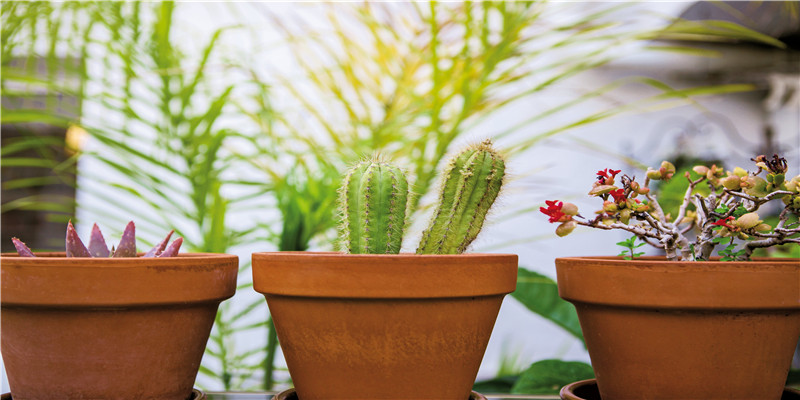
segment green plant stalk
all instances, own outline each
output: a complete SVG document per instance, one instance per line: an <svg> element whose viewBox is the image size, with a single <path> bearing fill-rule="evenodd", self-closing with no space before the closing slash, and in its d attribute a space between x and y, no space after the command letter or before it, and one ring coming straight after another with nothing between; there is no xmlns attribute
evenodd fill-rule
<svg viewBox="0 0 800 400"><path fill-rule="evenodd" d="M396 254L400 251L406 219L406 212L408 204L408 182L403 172L393 165L376 159L369 161L361 162L349 170L342 185L340 203L342 214L342 222L340 230L344 247L350 254Z"/></svg>
<svg viewBox="0 0 800 400"><path fill-rule="evenodd" d="M492 148L491 141L487 139L481 143L467 148L452 159L445 170L439 203L429 226L424 232L419 246L417 250L417 254L462 254L477 236L483 226L485 218L501 189L505 174L505 162L502 156Z"/></svg>
<svg viewBox="0 0 800 400"><path fill-rule="evenodd" d="M271 390L275 383L274 376L275 367L274 362L278 346L277 335L273 320L270 316L267 321L267 334L266 355L263 364L265 374L263 381L265 390Z"/></svg>

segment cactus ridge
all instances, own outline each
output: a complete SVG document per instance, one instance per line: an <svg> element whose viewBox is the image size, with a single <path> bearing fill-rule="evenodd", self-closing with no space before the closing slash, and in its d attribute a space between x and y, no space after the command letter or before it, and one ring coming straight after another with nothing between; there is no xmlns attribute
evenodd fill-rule
<svg viewBox="0 0 800 400"><path fill-rule="evenodd" d="M399 253L402 242L408 199L408 183L404 174L399 168L377 159L359 163L349 170L345 177L340 194L340 202L342 221L340 228L343 246L349 254L378 254L383 253L394 254Z"/></svg>
<svg viewBox="0 0 800 400"><path fill-rule="evenodd" d="M455 156L445 170L439 204L428 228L424 232L417 254L456 254L464 252L480 232L487 214L498 195L503 182L505 166L502 156L492 149L491 141L487 140L477 145L469 147Z"/></svg>

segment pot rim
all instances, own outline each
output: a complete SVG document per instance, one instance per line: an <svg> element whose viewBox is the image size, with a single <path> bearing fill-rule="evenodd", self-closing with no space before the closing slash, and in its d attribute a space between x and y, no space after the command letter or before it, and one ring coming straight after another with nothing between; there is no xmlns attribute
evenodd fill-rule
<svg viewBox="0 0 800 400"><path fill-rule="evenodd" d="M218 302L231 297L235 294L238 271L238 255L207 253L184 253L177 257L161 258L65 258L63 252L35 253L38 257L21 257L13 253L3 253L0 259L0 301L4 308L18 306L72 308L92 307L99 308L125 308Z"/></svg>
<svg viewBox="0 0 800 400"><path fill-rule="evenodd" d="M683 261L685 260L673 261L668 260L663 256L643 256L630 260L625 259L621 256L569 256L567 257L558 257L554 260L573 260L577 261L600 260L607 263L629 264L637 262L642 264L665 265L663 266L684 264L705 266L712 265L736 265L744 263L750 265L770 265L788 263L800 263L800 258L766 257L756 257L749 261L720 261L720 257L716 256L710 260L700 261Z"/></svg>
<svg viewBox="0 0 800 400"><path fill-rule="evenodd" d="M15 252L10 252L0 253L0 259L3 263L44 264L52 263L67 264L78 264L98 266L108 266L109 263L122 265L148 263L152 262L159 263L167 263L188 258L197 259L201 258L220 259L234 257L238 257L236 255L221 253L180 253L175 257L146 257L140 257L146 253L138 252L136 257L121 257L117 258L109 257L66 257L66 252L61 252L34 252L35 257L24 257L19 255Z"/></svg>
<svg viewBox="0 0 800 400"><path fill-rule="evenodd" d="M252 271L255 290L268 296L275 295L326 298L373 299L446 298L504 295L515 290L517 274L518 256L513 254L475 253L452 255L419 255L411 253L391 254L351 254L328 252L257 252L252 254Z"/></svg>
<svg viewBox="0 0 800 400"><path fill-rule="evenodd" d="M408 252L404 252L396 254L354 254L331 251L323 251L319 252L313 251L270 251L268 252L255 252L251 254L255 255L284 256L295 258L300 257L319 258L329 256L339 258L403 258L407 257L424 258L463 258L467 257L471 258L509 256L517 257L517 254L507 253L472 253L450 254L419 254Z"/></svg>
<svg viewBox="0 0 800 400"><path fill-rule="evenodd" d="M560 297L575 304L589 304L599 306L650 308L684 310L796 310L800 310L800 260L787 258L764 258L751 261L731 262L709 261L667 261L660 257L650 257L625 260L620 257L565 257L556 259L557 279Z"/></svg>

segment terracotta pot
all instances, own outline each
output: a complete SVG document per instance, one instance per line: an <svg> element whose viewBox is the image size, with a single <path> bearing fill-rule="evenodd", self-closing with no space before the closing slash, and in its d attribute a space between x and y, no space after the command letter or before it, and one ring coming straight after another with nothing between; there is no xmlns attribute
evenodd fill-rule
<svg viewBox="0 0 800 400"><path fill-rule="evenodd" d="M278 393L272 400L299 400L296 392L294 388ZM471 390L468 400L487 400L486 397L479 393ZM4 400L1 397L0 400Z"/></svg>
<svg viewBox="0 0 800 400"><path fill-rule="evenodd" d="M504 296L514 290L516 284L517 256L496 254L440 255L353 255L333 253L253 253L253 277L255 290L265 295L291 376L300 400L371 399L412 399L463 400L468 398Z"/></svg>
<svg viewBox="0 0 800 400"><path fill-rule="evenodd" d="M64 258L63 253L43 253L34 258L24 258L9 254L2 254L2 352L12 395L15 400L44 399L134 399L185 400L192 395L192 388L219 303L234 295L239 262L236 256L220 254L184 254L175 258L124 258L116 259Z"/></svg>
<svg viewBox="0 0 800 400"><path fill-rule="evenodd" d="M628 261L615 258L556 258L559 294L575 305L603 400L630 399L780 399L800 330L800 262L796 259L774 259L745 262L672 262L651 258Z"/></svg>
<svg viewBox="0 0 800 400"><path fill-rule="evenodd" d="M594 379L590 379L588 380L578 381L563 387L560 392L561 400L601 400L596 380ZM789 388L785 388L782 393L780 400L800 400L800 390Z"/></svg>

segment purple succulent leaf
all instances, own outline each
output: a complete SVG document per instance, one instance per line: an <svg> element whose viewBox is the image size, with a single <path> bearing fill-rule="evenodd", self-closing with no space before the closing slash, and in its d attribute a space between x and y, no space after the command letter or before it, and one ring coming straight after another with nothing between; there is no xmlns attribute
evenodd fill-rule
<svg viewBox="0 0 800 400"><path fill-rule="evenodd" d="M120 240L119 244L114 252L112 257L136 257L135 227L133 220L127 224Z"/></svg>
<svg viewBox="0 0 800 400"><path fill-rule="evenodd" d="M66 238L66 257L75 257L92 258L91 254L80 239L70 220L68 223Z"/></svg>
<svg viewBox="0 0 800 400"><path fill-rule="evenodd" d="M145 254L143 257L156 257L160 255L164 250L169 242L169 240L174 232L172 229L168 234L165 239L164 239Z"/></svg>
<svg viewBox="0 0 800 400"><path fill-rule="evenodd" d="M169 245L170 246L157 257L161 258L168 257L173 257L177 255L181 246L183 239L181 238L177 238Z"/></svg>
<svg viewBox="0 0 800 400"><path fill-rule="evenodd" d="M110 252L108 248L102 233L95 222L92 229L88 249L92 257L102 257L106 258L110 256Z"/></svg>
<svg viewBox="0 0 800 400"><path fill-rule="evenodd" d="M12 241L17 251L19 256L24 257L35 257L35 256L31 250L22 241L15 237L12 237Z"/></svg>

